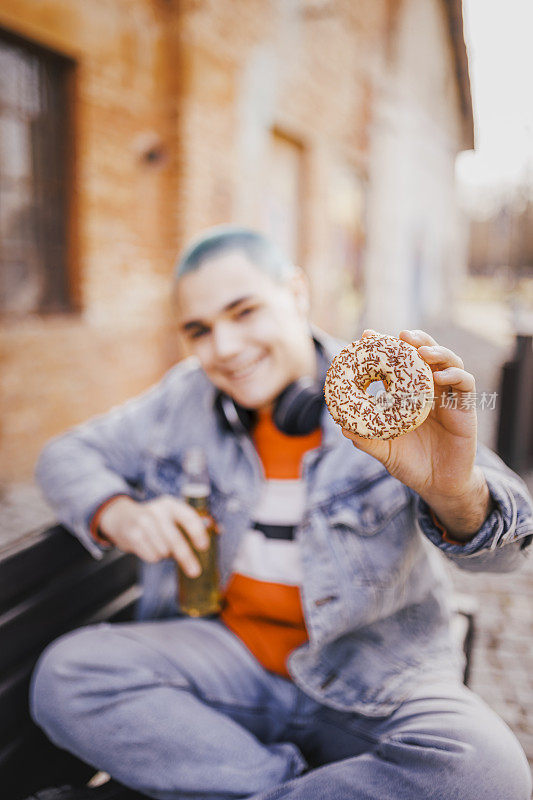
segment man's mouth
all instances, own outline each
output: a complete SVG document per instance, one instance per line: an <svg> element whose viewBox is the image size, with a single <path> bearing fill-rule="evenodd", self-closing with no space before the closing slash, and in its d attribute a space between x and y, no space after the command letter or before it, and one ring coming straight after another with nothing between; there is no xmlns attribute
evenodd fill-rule
<svg viewBox="0 0 533 800"><path fill-rule="evenodd" d="M244 364L237 369L227 370L226 373L227 377L231 380L243 380L249 377L254 371L260 362L262 362L265 357L264 355L260 355Z"/></svg>

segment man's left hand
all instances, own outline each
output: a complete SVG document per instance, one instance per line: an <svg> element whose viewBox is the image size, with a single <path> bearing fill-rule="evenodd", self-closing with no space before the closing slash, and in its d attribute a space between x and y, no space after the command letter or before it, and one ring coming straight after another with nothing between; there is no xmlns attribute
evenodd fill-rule
<svg viewBox="0 0 533 800"><path fill-rule="evenodd" d="M416 429L392 440L366 439L343 429L343 434L352 440L357 448L373 456L382 462L391 475L418 493L433 510L452 538L462 542L468 541L480 528L491 509L491 497L481 469L474 464L477 439L477 423L474 376L465 370L463 360L452 351L440 345L427 333L421 330L401 330L399 338L416 347L421 357L432 369L435 390L433 407L425 421ZM362 338L376 332L365 329Z"/></svg>

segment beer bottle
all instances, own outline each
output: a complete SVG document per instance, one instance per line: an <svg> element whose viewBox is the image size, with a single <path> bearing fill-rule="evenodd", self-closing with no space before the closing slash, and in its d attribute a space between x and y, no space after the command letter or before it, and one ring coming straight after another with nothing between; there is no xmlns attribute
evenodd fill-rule
<svg viewBox="0 0 533 800"><path fill-rule="evenodd" d="M211 516L209 502L210 486L205 453L200 447L193 447L186 452L184 460L185 481L182 490L182 498L195 509L202 518L209 537L209 547L205 550L197 550L189 540L189 543L200 565L202 571L198 577L189 577L178 563L179 597L179 604L182 612L192 617L202 617L218 614L221 609L221 596L218 565L218 530L215 522Z"/></svg>

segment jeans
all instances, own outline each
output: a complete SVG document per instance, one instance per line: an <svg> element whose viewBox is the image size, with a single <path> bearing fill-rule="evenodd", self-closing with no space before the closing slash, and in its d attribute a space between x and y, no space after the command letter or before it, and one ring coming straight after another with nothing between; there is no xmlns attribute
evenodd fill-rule
<svg viewBox="0 0 533 800"><path fill-rule="evenodd" d="M326 707L303 693L293 682L263 669L239 639L218 621L180 619L90 626L61 637L44 651L34 673L31 688L31 713L53 742L133 789L160 800L224 800L247 797L266 800L530 800L531 776L523 750L510 730L482 700L460 683L424 681L390 716L370 717Z"/></svg>

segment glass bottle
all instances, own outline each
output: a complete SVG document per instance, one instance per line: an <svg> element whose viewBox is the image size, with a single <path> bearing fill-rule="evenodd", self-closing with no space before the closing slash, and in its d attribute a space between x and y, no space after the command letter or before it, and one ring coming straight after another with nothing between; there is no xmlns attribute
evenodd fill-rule
<svg viewBox="0 0 533 800"><path fill-rule="evenodd" d="M213 616L221 611L221 596L218 565L218 529L211 515L209 502L210 486L205 454L201 448L196 447L188 450L185 455L184 462L185 481L182 490L182 497L202 518L209 537L209 547L205 550L197 550L189 539L189 544L199 562L202 571L198 577L191 577L186 574L179 564L177 565L179 586L179 604L182 612L192 617Z"/></svg>

